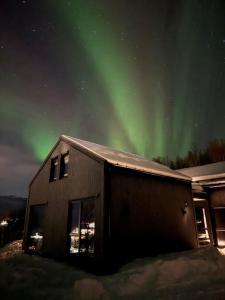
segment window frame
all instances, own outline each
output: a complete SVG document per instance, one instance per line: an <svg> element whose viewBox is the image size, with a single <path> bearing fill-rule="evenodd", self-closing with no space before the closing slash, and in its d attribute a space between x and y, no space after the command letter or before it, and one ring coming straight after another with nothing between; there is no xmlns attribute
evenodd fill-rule
<svg viewBox="0 0 225 300"><path fill-rule="evenodd" d="M62 154L61 153L60 162L60 170L59 179L67 178L69 176L69 161L70 157L69 155L69 151L66 152ZM68 163L66 164L65 165L65 161L64 159L67 155L68 157ZM67 171L65 174L65 167L67 164Z"/></svg>
<svg viewBox="0 0 225 300"><path fill-rule="evenodd" d="M59 176L59 157L58 155L56 156L52 158L51 157L50 173L49 178L49 182L53 182L57 180ZM56 175L56 176L53 175L57 174Z"/></svg>

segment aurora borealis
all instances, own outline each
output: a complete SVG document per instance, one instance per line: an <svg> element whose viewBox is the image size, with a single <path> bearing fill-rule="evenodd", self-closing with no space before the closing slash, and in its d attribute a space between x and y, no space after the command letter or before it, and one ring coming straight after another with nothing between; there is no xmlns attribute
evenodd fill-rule
<svg viewBox="0 0 225 300"><path fill-rule="evenodd" d="M60 135L64 133L79 138L88 140L118 149L136 153L149 158L160 156L167 156L171 158L184 155L194 146L202 148L213 138L225 138L225 1L163 0L141 0L137 1L119 0L72 0L68 1L36 0L2 0L0 6L0 102L0 161L1 175L0 194L9 193L26 194L26 186L36 170ZM18 181L18 175L24 179L21 185Z"/></svg>

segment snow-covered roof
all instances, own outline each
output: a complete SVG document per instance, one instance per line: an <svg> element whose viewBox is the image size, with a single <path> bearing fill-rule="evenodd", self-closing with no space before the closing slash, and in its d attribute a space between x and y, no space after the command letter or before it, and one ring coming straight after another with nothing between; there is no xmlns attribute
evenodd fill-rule
<svg viewBox="0 0 225 300"><path fill-rule="evenodd" d="M208 180L210 181L206 181L202 182L202 186L212 189L213 188L225 187L225 180L212 180L214 181Z"/></svg>
<svg viewBox="0 0 225 300"><path fill-rule="evenodd" d="M173 178L189 181L191 181L191 178L187 176L177 172L164 165L146 159L138 155L116 150L110 148L105 146L90 142L74 138L66 135L61 135L61 139L75 146L88 152L94 156L101 160L106 161L114 165L139 171Z"/></svg>
<svg viewBox="0 0 225 300"><path fill-rule="evenodd" d="M225 161L221 161L223 162L214 163L200 166L190 168L186 168L177 170L179 172L187 176L193 177L192 178L192 180L195 181L214 180L221 178L225 178Z"/></svg>

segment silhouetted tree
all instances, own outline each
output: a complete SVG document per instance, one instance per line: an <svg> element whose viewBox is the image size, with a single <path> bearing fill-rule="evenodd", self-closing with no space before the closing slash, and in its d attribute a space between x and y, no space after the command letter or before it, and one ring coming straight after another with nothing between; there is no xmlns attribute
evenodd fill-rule
<svg viewBox="0 0 225 300"><path fill-rule="evenodd" d="M220 139L216 139L210 142L209 142L208 146L203 150L199 150L195 147L194 146L192 150L188 151L187 155L184 157L177 156L175 160L171 160L167 157L163 158L164 157L158 157L154 159L153 160L157 162L168 166L173 169L178 169L192 167L196 166L201 165L223 161L225 160L225 140Z"/></svg>

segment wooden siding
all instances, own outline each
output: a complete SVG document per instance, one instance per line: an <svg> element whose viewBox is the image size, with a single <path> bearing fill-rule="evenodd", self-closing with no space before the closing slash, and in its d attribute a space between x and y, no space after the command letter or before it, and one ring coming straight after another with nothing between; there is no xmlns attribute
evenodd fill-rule
<svg viewBox="0 0 225 300"><path fill-rule="evenodd" d="M219 188L208 189L208 193L210 202L210 206L213 207L225 207L225 187L217 187Z"/></svg>
<svg viewBox="0 0 225 300"><path fill-rule="evenodd" d="M103 227L102 221L103 215L104 181L104 165L98 162L81 152L75 149L66 143L61 141L56 147L49 158L36 177L30 186L29 201L29 206L46 203L47 205L45 228L44 249L44 253L54 256L65 256L67 249L67 236L68 214L69 201L72 200L94 197L96 198L96 254L101 256ZM68 177L49 182L50 169L51 165L51 159L59 155L59 164L60 162L60 155L67 152L69 150L69 173ZM27 227L29 216L29 210L28 208L25 232L25 235L27 232Z"/></svg>
<svg viewBox="0 0 225 300"><path fill-rule="evenodd" d="M193 206L191 184L187 182L154 176L146 176L136 173L120 172L114 171L111 176L110 223L111 247L115 255L121 252L145 254L189 249L197 247L197 241L195 221ZM187 200L187 213L183 212Z"/></svg>

